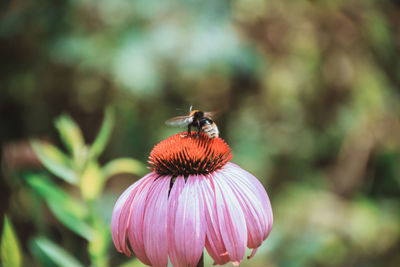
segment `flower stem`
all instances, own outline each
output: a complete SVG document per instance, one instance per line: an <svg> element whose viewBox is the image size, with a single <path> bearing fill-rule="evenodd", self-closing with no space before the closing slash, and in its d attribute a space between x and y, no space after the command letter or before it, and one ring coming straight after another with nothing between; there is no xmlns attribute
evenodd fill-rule
<svg viewBox="0 0 400 267"><path fill-rule="evenodd" d="M201 257L198 264L197 263L197 267L204 267L204 258L203 260L204 252L201 256Z"/></svg>

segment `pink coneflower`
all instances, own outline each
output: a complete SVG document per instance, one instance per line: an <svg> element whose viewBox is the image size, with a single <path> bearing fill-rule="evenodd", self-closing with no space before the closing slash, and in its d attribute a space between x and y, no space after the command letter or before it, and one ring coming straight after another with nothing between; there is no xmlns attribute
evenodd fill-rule
<svg viewBox="0 0 400 267"><path fill-rule="evenodd" d="M257 249L270 233L273 219L272 210L268 196L261 183L251 174L230 162L232 154L228 145L220 138L210 138L206 135L194 133L188 136L184 133L172 136L156 145L152 151L149 160L153 171L130 186L118 199L113 210L111 225L113 241L118 251L130 256L133 252L145 264L157 267L168 266L168 257L174 267L187 266L196 266L200 260L205 247L216 264L224 264L230 261L237 265L242 261L247 247L254 250L248 258L254 256Z"/></svg>

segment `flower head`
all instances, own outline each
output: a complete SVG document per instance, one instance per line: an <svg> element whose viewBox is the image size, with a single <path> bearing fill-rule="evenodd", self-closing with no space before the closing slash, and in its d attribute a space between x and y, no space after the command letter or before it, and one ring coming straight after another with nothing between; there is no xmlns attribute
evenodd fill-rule
<svg viewBox="0 0 400 267"><path fill-rule="evenodd" d="M228 145L221 138L210 138L202 133L188 135L181 133L162 141L155 146L149 157L149 162L153 171L130 186L118 199L113 210L111 226L113 241L118 251L130 256L133 251L142 262L148 265L160 267L168 266L168 257L175 267L197 265L205 248L214 260L214 264L224 264L231 261L237 266L244 257L246 247L254 249L249 258L253 257L257 249L270 233L272 225L272 211L267 193L256 177L230 162L232 154Z"/></svg>
<svg viewBox="0 0 400 267"><path fill-rule="evenodd" d="M179 134L173 136L161 142L153 148L149 158L149 162L155 172L161 175L192 175L201 174L205 175L222 168L226 163L232 159L232 154L228 145L221 138L209 138L205 133L192 133L190 136Z"/></svg>

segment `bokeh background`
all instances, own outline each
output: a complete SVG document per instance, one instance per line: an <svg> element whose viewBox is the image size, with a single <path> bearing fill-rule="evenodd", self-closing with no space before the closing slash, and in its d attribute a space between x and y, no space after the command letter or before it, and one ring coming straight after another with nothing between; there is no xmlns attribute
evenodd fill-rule
<svg viewBox="0 0 400 267"><path fill-rule="evenodd" d="M243 260L242 266L399 266L400 262L400 52L400 2L392 0L323 0L305 1L222 0L186 1L126 0L38 1L6 0L0 3L0 132L1 152L0 208L3 219L7 213L8 223L3 224L3 244L17 244L11 250L23 259L23 266L88 265L101 266L141 266L139 262L118 253L110 242L109 222L113 205L125 188L143 175L148 154L156 143L181 130L165 126L164 121L170 117L186 114L190 105L206 111L219 110L216 120L223 138L233 148L233 161L254 174L262 181L271 199L274 215L274 225L270 236L251 261ZM98 148L85 166L81 166L83 151L89 151L94 141ZM96 192L87 192L85 185L100 187ZM71 176L88 182L67 181ZM212 261L206 256L206 266ZM99 177L104 181L97 186Z"/></svg>

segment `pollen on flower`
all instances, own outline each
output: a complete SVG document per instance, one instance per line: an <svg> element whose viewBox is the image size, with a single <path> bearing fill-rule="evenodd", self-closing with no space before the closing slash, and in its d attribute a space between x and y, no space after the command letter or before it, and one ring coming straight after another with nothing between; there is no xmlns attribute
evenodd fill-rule
<svg viewBox="0 0 400 267"><path fill-rule="evenodd" d="M226 163L232 159L232 154L228 145L221 138L210 138L204 133L193 132L189 135L185 132L183 132L172 136L162 141L154 147L150 154L149 158L150 168L159 174L176 175L207 174L223 167Z"/></svg>

